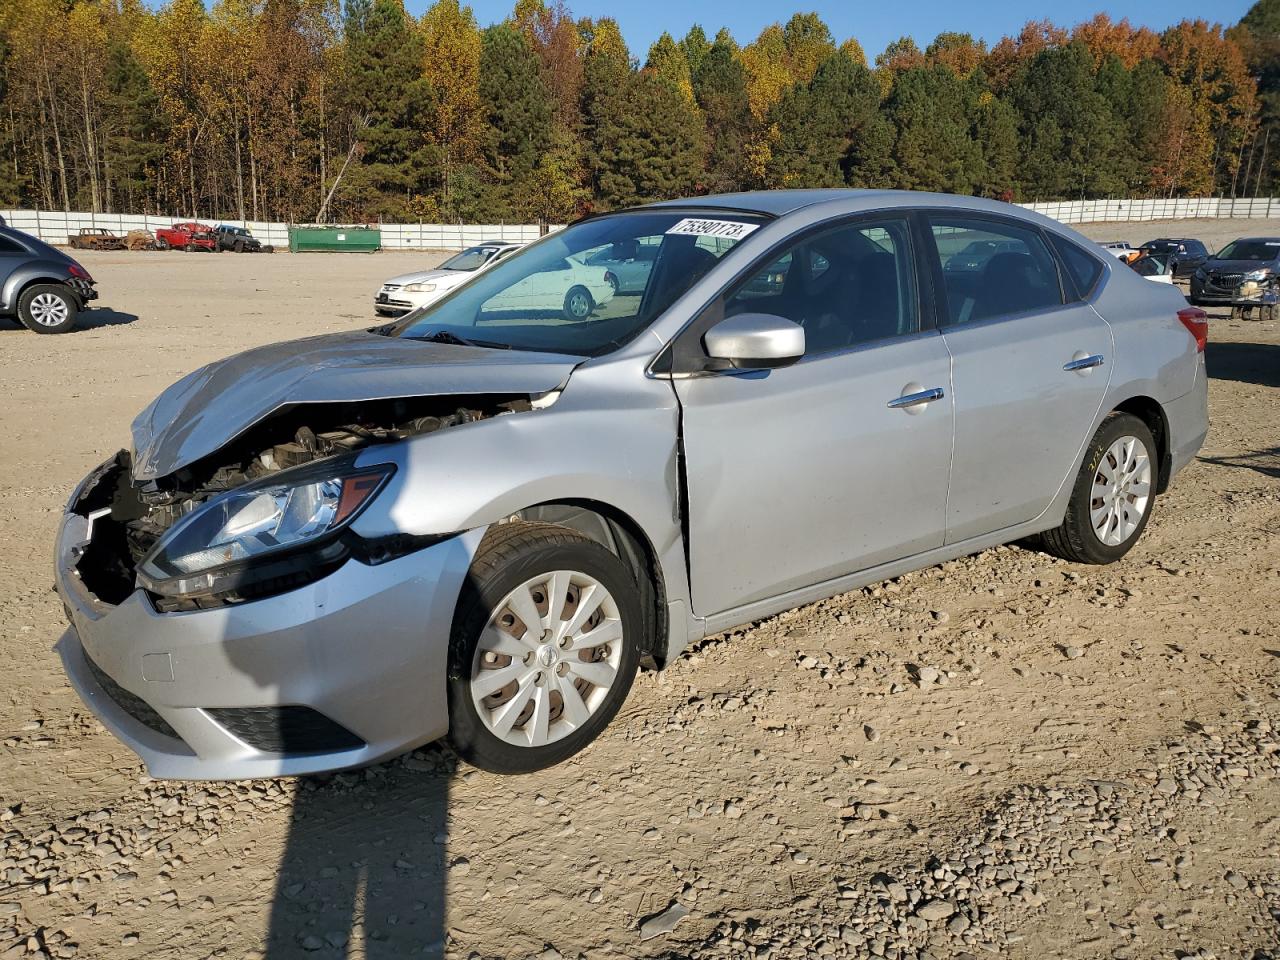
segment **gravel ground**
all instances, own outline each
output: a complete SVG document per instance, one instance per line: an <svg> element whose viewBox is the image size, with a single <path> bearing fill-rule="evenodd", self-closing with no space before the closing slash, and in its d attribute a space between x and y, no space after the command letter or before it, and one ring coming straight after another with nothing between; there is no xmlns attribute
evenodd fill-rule
<svg viewBox="0 0 1280 960"><path fill-rule="evenodd" d="M3 444L0 481L0 651L8 678L0 690L0 958L585 957L974 957L1280 957L1280 429L1280 324L1214 319L1209 357L1212 432L1202 453L1160 501L1144 539L1124 562L1105 568L1079 567L1010 545L822 602L701 643L662 673L641 675L623 712L596 745L560 768L508 780L463 767L439 746L370 769L301 782L171 783L149 780L134 757L94 721L63 680L52 648L65 626L48 574L55 523L69 490L88 469L127 441L128 420L161 388L199 363L259 343L365 323L377 281L438 258L407 254L246 257L172 253L85 255L104 297L87 330L58 338L0 329ZM1237 234L1280 233L1280 224L1103 225L1086 231L1101 239L1190 234L1218 246Z"/></svg>

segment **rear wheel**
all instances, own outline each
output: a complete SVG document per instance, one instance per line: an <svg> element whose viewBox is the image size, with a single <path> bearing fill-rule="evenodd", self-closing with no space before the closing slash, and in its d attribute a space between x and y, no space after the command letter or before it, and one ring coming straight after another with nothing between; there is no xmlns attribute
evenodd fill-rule
<svg viewBox="0 0 1280 960"><path fill-rule="evenodd" d="M571 288L566 294L563 307L565 318L572 321L582 321L589 318L595 306L593 299L586 288L579 285Z"/></svg>
<svg viewBox="0 0 1280 960"><path fill-rule="evenodd" d="M1123 557L1141 537L1153 509L1159 469L1156 447L1150 431L1143 421L1130 414L1113 413L1104 420L1089 446L1085 460L1075 483L1062 526L1041 535L1041 544L1051 553L1070 561L1095 564L1111 563Z"/></svg>
<svg viewBox="0 0 1280 960"><path fill-rule="evenodd" d="M606 548L570 529L550 524L515 522L494 527L486 536L471 567L455 617L451 642L448 687L451 742L460 755L472 764L497 773L528 773L561 762L584 748L603 730L624 702L638 668L642 618L639 592L623 563Z"/></svg>
<svg viewBox="0 0 1280 960"><path fill-rule="evenodd" d="M79 302L68 288L59 284L36 284L25 289L19 299L18 316L22 324L34 332L45 334L61 333L70 330L75 324L79 309Z"/></svg>

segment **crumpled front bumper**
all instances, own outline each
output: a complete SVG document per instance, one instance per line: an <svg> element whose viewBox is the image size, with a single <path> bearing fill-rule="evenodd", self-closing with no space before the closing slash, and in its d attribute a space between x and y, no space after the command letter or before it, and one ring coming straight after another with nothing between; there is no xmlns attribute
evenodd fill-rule
<svg viewBox="0 0 1280 960"><path fill-rule="evenodd" d="M447 648L456 601L483 530L472 531L374 567L352 559L326 578L280 595L219 608L177 613L159 613L140 589L115 606L102 603L88 592L75 570L77 542L83 542L85 517L67 514L59 540L55 581L72 625L57 645L69 681L106 727L141 757L152 775L159 778L234 779L307 774L369 764L441 737L448 729L446 690ZM280 707L313 711L350 735L282 752L255 747L251 724L277 715ZM251 718L250 727L224 721L227 716Z"/></svg>

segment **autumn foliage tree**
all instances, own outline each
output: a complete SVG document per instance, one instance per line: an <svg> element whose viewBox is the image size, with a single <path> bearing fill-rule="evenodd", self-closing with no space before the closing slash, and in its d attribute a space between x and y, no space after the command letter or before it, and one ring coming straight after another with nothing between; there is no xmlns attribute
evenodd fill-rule
<svg viewBox="0 0 1280 960"><path fill-rule="evenodd" d="M837 37L816 13L794 13L740 43L727 30L695 25L682 37L665 34L634 58L612 18L576 19L565 0L518 0L502 22L482 26L464 0L431 0L416 17L398 0L7 0L0 4L0 204L252 219L566 220L587 212L684 194L789 186L910 187L1024 200L1110 196L1244 195L1271 189L1280 170L1280 0L1261 0L1231 29L1194 19L1158 32L1100 13L1069 27L1037 20L989 46L964 32L895 40L870 61L856 37Z"/></svg>

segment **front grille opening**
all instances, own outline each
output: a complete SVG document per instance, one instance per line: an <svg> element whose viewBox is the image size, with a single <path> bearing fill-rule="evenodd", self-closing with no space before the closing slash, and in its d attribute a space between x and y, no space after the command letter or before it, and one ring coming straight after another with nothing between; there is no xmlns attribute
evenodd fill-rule
<svg viewBox="0 0 1280 960"><path fill-rule="evenodd" d="M149 705L143 699L123 688L107 674L86 654L85 660L92 675L105 694L132 718L152 730L168 737L181 740L176 731Z"/></svg>
<svg viewBox="0 0 1280 960"><path fill-rule="evenodd" d="M235 737L253 748L263 752L294 755L326 753L356 749L365 746L365 741L341 725L315 710L305 706L287 705L268 707L231 708L209 708L205 712Z"/></svg>

